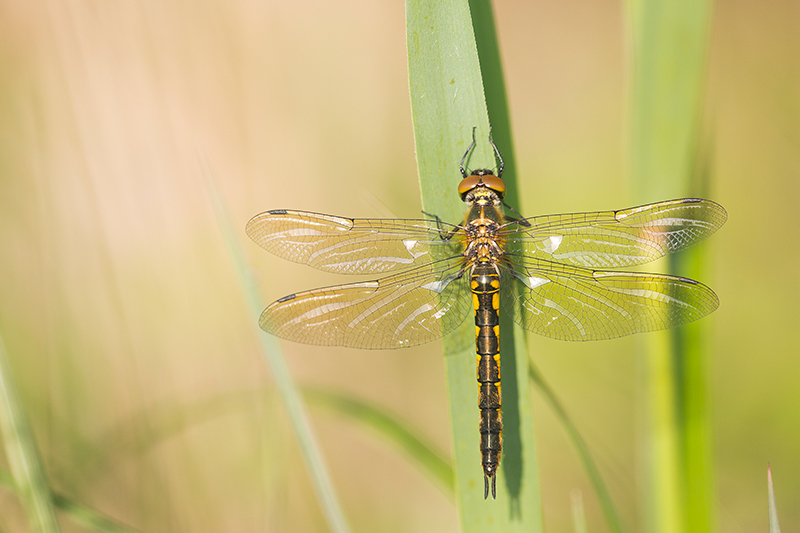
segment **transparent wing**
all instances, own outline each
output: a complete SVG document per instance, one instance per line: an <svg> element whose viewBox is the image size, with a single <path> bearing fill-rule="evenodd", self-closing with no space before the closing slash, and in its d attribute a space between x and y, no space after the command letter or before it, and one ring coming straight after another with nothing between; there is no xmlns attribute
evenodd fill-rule
<svg viewBox="0 0 800 533"><path fill-rule="evenodd" d="M268 251L280 257L327 271L350 274L382 273L402 270L461 254L464 247L464 239L457 233L459 227L430 220L353 219L299 211L275 210L257 215L247 223L246 232L255 242ZM446 239L447 233L456 233L450 240Z"/></svg>
<svg viewBox="0 0 800 533"><path fill-rule="evenodd" d="M607 268L626 267L646 263L670 253L682 250L708 237L723 225L728 215L721 206L711 201L701 199L687 198L651 204L618 211L566 214L535 217L506 224L501 232L512 251L531 257L590 268Z"/></svg>
<svg viewBox="0 0 800 533"><path fill-rule="evenodd" d="M502 299L507 310L522 327L541 335L562 340L583 341L615 338L635 333L659 330L679 326L706 316L718 307L718 299L711 289L700 283L686 278L655 274L603 271L597 271L539 260L525 260L503 270L506 287Z"/></svg>
<svg viewBox="0 0 800 533"><path fill-rule="evenodd" d="M259 322L262 329L281 338L307 344L354 347L368 349L389 349L419 345L441 337L456 328L472 310L468 284L469 273L462 274L463 256L433 263L375 281L342 285L298 293L283 298L272 304L262 313Z"/></svg>

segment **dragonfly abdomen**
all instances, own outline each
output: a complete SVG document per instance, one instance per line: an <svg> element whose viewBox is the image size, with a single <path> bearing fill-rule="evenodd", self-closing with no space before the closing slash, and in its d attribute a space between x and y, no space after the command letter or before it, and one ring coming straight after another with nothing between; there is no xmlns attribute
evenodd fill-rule
<svg viewBox="0 0 800 533"><path fill-rule="evenodd" d="M485 497L488 497L490 481L493 500L496 494L495 477L500 460L502 443L501 394L500 378L499 329L499 301L500 279L495 266L489 262L479 262L474 267L471 276L471 283L475 312L477 364L477 380L479 384L479 395L481 451L485 482Z"/></svg>

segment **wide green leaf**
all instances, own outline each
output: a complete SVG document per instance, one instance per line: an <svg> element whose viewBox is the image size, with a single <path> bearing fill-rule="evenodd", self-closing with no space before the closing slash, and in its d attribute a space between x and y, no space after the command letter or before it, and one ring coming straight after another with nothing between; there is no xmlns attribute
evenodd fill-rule
<svg viewBox="0 0 800 533"><path fill-rule="evenodd" d="M465 0L448 2L433 0L407 0L406 9L409 80L418 168L424 209L449 222L460 222L466 209L455 191L461 178L458 165L470 142L475 128L476 147L468 162L469 168L497 168L489 141L489 121L469 2ZM444 346L456 472L456 496L463 531L537 532L543 527L537 465L527 378L527 358L515 352L513 345L524 346L524 338L508 320L501 329L503 392L504 450L497 482L497 501L484 500L483 473L480 465L474 330L469 321L444 340ZM507 116L496 120L506 126L503 134L510 140Z"/></svg>

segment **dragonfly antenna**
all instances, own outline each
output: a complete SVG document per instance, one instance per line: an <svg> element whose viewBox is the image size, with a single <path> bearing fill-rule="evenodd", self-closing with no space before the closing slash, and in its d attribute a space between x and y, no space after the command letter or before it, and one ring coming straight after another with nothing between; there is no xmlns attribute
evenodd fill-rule
<svg viewBox="0 0 800 533"><path fill-rule="evenodd" d="M466 162L467 157L475 145L475 133L476 127L473 127L472 134L472 141L461 160L460 166L460 170L463 177L466 178L467 176L464 166L465 160Z"/></svg>
<svg viewBox="0 0 800 533"><path fill-rule="evenodd" d="M504 162L501 155L492 138L492 128L490 124L489 131L489 141L493 148L498 159L500 163L497 173L497 177L501 179L504 167ZM473 131L473 138L474 136L474 129ZM474 139L473 142L474 144Z"/></svg>
<svg viewBox="0 0 800 533"><path fill-rule="evenodd" d="M499 166L497 170L497 177L501 179L504 168L504 161L499 151L492 138L492 128L490 124L489 129L489 141L494 150L496 157L499 162ZM473 127L472 134L472 141L468 147L460 163L460 170L463 177L466 178L467 174L464 165L470 153L476 145L475 135L476 127Z"/></svg>

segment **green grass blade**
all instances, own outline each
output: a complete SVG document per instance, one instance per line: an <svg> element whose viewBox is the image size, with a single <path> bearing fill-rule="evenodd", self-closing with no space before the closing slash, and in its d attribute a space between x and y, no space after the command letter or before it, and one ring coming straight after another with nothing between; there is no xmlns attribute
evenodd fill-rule
<svg viewBox="0 0 800 533"><path fill-rule="evenodd" d="M632 59L630 119L630 166L635 203L641 203L696 194L709 188L692 182L709 176L697 173L701 152L701 122L706 82L705 74L710 15L710 0L679 0L672 2L649 0L628 0ZM647 398L640 403L647 406L646 452L648 473L645 491L647 530L657 532L704 532L712 529L713 486L706 405L705 360L702 331L706 323L687 326L676 331L650 334L644 339L645 350L643 378ZM671 272L691 276L702 270L702 256L684 254L680 261L693 263L692 274L676 269L677 261L673 261Z"/></svg>
<svg viewBox="0 0 800 533"><path fill-rule="evenodd" d="M483 80L486 105L492 127L492 137L501 153L505 163L503 178L507 186L506 202L521 213L521 199L518 191L516 158L511 133L510 117L505 84L492 5L489 0L470 0L469 4L472 15L475 39Z"/></svg>
<svg viewBox="0 0 800 533"><path fill-rule="evenodd" d="M710 16L710 0L678 0L670 2L655 0L628 0L632 41L631 142L631 167L635 195L640 198L667 199L687 192L696 167L700 141L703 100L705 95L707 50Z"/></svg>
<svg viewBox="0 0 800 533"><path fill-rule="evenodd" d="M617 533L622 533L624 530L622 522L613 504L612 498L582 436L551 388L533 362L528 363L530 368L529 375L530 379L540 390L565 429L577 452L593 486L602 508L610 531Z"/></svg>
<svg viewBox="0 0 800 533"><path fill-rule="evenodd" d="M680 404L682 424L683 484L683 502L685 509L687 531L701 532L713 530L715 493L714 463L708 393L709 340L707 333L709 321L699 321L671 332L675 346L675 361L679 363L677 371L681 377ZM689 278L708 281L709 274L708 261L708 246L700 245L671 258L672 271ZM709 150L698 149L699 162L694 177L688 188L688 196L707 197L710 187L710 172L708 168Z"/></svg>
<svg viewBox="0 0 800 533"><path fill-rule="evenodd" d="M406 10L409 81L419 175L424 209L449 222L461 221L465 210L455 191L460 179L458 164L472 138L472 128L476 128L477 146L468 164L472 168L496 166L488 140L489 122L468 1L406 0ZM512 339L522 339L508 320L503 328L503 387L504 453L497 482L498 501L483 500L483 476L480 462L474 344L474 329L469 319L456 332L443 339L456 468L456 499L463 531L537 532L543 527L527 373L527 358L516 354L506 339L508 331L514 331Z"/></svg>
<svg viewBox="0 0 800 533"><path fill-rule="evenodd" d="M274 338L258 329L257 335L261 345L261 353L273 375L274 381L286 409L289 420L295 434L324 515L330 528L337 533L345 533L350 531L326 465L312 429L303 401L278 344ZM254 325L265 306L255 288L256 284L249 273L239 239L217 189L216 183L207 169L204 173L207 189L214 208L223 237L229 248Z"/></svg>
<svg viewBox="0 0 800 533"><path fill-rule="evenodd" d="M774 492L773 483L771 472L771 469L768 465L768 489L769 511L769 533L780 533L780 528L779 524Z"/></svg>
<svg viewBox="0 0 800 533"><path fill-rule="evenodd" d="M47 480L33 431L29 424L10 364L2 336L0 336L0 424L5 448L17 492L28 519L31 530L38 533L47 533L60 531L52 499L51 491Z"/></svg>

